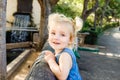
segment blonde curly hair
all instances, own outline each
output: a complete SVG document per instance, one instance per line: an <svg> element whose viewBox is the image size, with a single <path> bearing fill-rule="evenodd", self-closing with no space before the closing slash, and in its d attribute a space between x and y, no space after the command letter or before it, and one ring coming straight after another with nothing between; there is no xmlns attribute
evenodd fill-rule
<svg viewBox="0 0 120 80"><path fill-rule="evenodd" d="M50 27L53 26L54 26L58 23L62 23L71 25L73 27L69 30L71 30L70 35L71 39L72 38L77 36L77 32L82 28L82 19L81 19L78 17L76 17L73 21L73 19L65 16L65 15L58 13L53 13L49 15L48 20L48 31ZM70 27L69 26L69 28L70 28Z"/></svg>

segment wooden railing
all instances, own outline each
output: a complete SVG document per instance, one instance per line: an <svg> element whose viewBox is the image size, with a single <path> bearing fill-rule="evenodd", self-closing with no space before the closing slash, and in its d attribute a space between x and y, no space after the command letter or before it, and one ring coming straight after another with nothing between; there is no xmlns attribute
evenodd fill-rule
<svg viewBox="0 0 120 80"><path fill-rule="evenodd" d="M19 48L23 48L30 47L32 44L32 42L21 42L17 43L7 43L6 45L6 49L10 49Z"/></svg>

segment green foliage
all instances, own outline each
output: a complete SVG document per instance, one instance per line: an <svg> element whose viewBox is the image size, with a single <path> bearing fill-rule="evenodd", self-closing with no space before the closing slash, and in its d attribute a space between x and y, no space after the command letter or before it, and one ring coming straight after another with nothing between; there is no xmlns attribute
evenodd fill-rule
<svg viewBox="0 0 120 80"><path fill-rule="evenodd" d="M92 22L88 20L85 22L84 22L82 30L79 32L88 32L92 27L93 29L93 22Z"/></svg>
<svg viewBox="0 0 120 80"><path fill-rule="evenodd" d="M103 26L99 26L93 27L93 23L89 21L86 21L83 26L82 30L79 32L90 32L92 30L90 29L95 29L94 32L95 30L95 34L99 35L101 33L110 28L118 27L119 25L119 23L117 22L112 22L107 24Z"/></svg>
<svg viewBox="0 0 120 80"><path fill-rule="evenodd" d="M111 9L112 16L116 18L120 18L120 7L119 9L120 5L120 0L111 0L109 4L109 5L112 10Z"/></svg>
<svg viewBox="0 0 120 80"><path fill-rule="evenodd" d="M57 12L65 14L66 16L74 18L76 16L80 16L82 12L82 6L81 2L83 1L79 0L67 0L63 1L65 0L60 0L57 4L57 6L56 4L54 8L53 6L52 12Z"/></svg>
<svg viewBox="0 0 120 80"><path fill-rule="evenodd" d="M57 12L62 13L67 16L70 17L75 17L73 16L77 13L75 11L71 10L71 8L65 4L59 4L58 6L58 4L53 8L53 12ZM62 6L62 7L61 8L61 6ZM68 14L69 13L71 14Z"/></svg>
<svg viewBox="0 0 120 80"><path fill-rule="evenodd" d="M114 23L110 23L105 25L102 29L104 31L110 28L118 27L118 22Z"/></svg>

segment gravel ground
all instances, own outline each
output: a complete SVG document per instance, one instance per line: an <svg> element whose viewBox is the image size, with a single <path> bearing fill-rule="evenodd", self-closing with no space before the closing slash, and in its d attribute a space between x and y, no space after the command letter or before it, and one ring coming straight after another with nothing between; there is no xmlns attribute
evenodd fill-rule
<svg viewBox="0 0 120 80"><path fill-rule="evenodd" d="M81 58L76 61L78 61L78 65L80 70L80 72L83 78L83 80L120 80L120 59L118 58L109 57L104 55L95 54L90 52L85 51L81 51L79 52L81 57L79 57Z"/></svg>

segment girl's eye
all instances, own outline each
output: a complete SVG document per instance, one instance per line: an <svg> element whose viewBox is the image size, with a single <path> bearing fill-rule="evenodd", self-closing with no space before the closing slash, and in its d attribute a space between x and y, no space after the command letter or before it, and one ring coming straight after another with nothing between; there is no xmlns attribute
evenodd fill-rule
<svg viewBox="0 0 120 80"><path fill-rule="evenodd" d="M51 32L52 35L55 35L55 32Z"/></svg>
<svg viewBox="0 0 120 80"><path fill-rule="evenodd" d="M65 35L66 34L62 34L60 35L64 37Z"/></svg>

